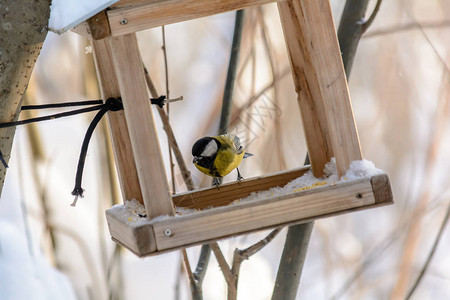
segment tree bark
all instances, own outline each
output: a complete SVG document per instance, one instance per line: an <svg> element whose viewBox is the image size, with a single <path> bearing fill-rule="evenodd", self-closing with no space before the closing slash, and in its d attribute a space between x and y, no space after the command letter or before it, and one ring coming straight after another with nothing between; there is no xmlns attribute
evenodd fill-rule
<svg viewBox="0 0 450 300"><path fill-rule="evenodd" d="M290 226L287 233L285 245L283 249L282 257L276 279L272 297L273 300L282 299L295 299L297 292L308 247L309 242L314 225L314 222L311 222L303 224Z"/></svg>
<svg viewBox="0 0 450 300"><path fill-rule="evenodd" d="M47 26L50 13L50 0L6 0L0 2L0 104L0 122L10 122L18 119L23 96L29 81L31 73L41 49L48 30ZM0 129L0 149L7 163L10 158L12 145L15 132L15 127ZM2 191L6 174L6 168L0 164L0 196Z"/></svg>
<svg viewBox="0 0 450 300"><path fill-rule="evenodd" d="M340 45L344 67L348 79L349 78L357 48L361 37L364 32L364 17L368 6L369 0L347 0L342 14L341 19L337 33Z"/></svg>

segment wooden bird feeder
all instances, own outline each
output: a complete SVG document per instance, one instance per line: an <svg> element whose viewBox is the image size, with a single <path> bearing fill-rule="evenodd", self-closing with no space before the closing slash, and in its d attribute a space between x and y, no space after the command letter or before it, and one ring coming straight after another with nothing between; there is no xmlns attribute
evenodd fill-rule
<svg viewBox="0 0 450 300"><path fill-rule="evenodd" d="M198 0L122 0L79 25L74 31L88 36L92 40L98 77L103 99L111 97L122 97L124 111L108 113L108 117L123 198L127 200L135 198L146 206L147 218L138 222L129 222L109 208L106 213L112 239L126 247L139 256L150 255L264 229L309 221L320 218L393 203L388 176L384 174L368 178L296 192L288 195L257 201L245 202L230 206L228 204L253 192L283 185L300 176L310 169L316 177L322 176L324 165L335 156L338 175L344 174L352 161L362 159L361 151L339 47L328 0L284 0L277 3L289 56L310 158L311 166L222 185L220 189L208 188L171 196L169 189L151 109L148 103L149 97L135 32L149 28L278 1L268 0L228 0L220 1ZM201 210L186 215L174 216L174 205ZM214 207L202 211L206 207Z"/></svg>

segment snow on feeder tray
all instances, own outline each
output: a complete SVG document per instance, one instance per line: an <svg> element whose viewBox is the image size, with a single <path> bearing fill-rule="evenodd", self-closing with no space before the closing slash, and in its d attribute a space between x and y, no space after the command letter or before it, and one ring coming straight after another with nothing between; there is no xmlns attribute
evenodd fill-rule
<svg viewBox="0 0 450 300"><path fill-rule="evenodd" d="M368 164L363 159L335 29L328 0L284 0L277 3L289 58L311 165L307 167L280 172L224 185L219 188L207 188L171 196L169 190L152 112L148 104L148 91L135 31L278 1L270 0L231 0L227 2L202 0L164 0L160 1L144 0L121 0L77 26L74 31L90 38L103 100L112 97L122 99L124 110L107 113L123 200L136 199L138 202L126 202L124 206L116 206L106 211L111 237L140 256L154 254L263 229L304 222L341 213L393 203L391 189L387 175L377 172L338 181L351 167L351 163ZM253 193L283 186L304 175L322 178L326 164L335 156L336 177L334 181L329 178L298 187L287 193L281 193L278 188L267 192L269 197L252 196L253 200L241 200ZM174 207L190 211L177 215Z"/></svg>
<svg viewBox="0 0 450 300"><path fill-rule="evenodd" d="M117 205L106 211L109 227L113 239L139 256L144 256L199 244L236 235L273 227L305 222L320 218L371 207L375 207L391 203L392 196L388 178L381 170L375 168L371 162L365 160L352 162L349 170L339 180L333 161L327 164L324 178L315 178L308 167L245 180L240 183L231 183L222 185L219 191L214 187L174 195L173 200L176 214L172 216L166 215L147 220L145 207L135 200L127 201L122 205Z"/></svg>

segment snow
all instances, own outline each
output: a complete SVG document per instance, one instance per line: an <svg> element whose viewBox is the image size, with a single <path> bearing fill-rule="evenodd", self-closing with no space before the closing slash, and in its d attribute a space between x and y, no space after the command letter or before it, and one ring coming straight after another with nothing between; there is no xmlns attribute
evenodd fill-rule
<svg viewBox="0 0 450 300"><path fill-rule="evenodd" d="M143 223L147 223L147 214L144 206L135 199L130 199L132 200L127 201L123 204L118 204L113 206L112 208L108 209L108 212L116 217L120 220L130 225L139 225ZM163 216L159 216L151 221L160 221L170 216L165 215Z"/></svg>
<svg viewBox="0 0 450 300"><path fill-rule="evenodd" d="M352 162L349 169L343 177L349 179L347 180L351 180L363 178L369 178L373 176L382 174L385 173L381 170L375 167L374 163L370 161L363 159L364 160L354 161Z"/></svg>
<svg viewBox="0 0 450 300"><path fill-rule="evenodd" d="M332 186L341 183L370 177L384 173L383 171L375 167L374 163L365 159L351 162L349 170L340 178L338 178L334 157L332 160L325 165L323 178L315 178L310 170L300 177L293 180L283 187L276 187L266 190L252 193L247 197L233 201L230 205L251 201L257 201L267 199L273 197L278 197L292 193L323 186ZM147 222L145 207L136 200L132 199L124 204L117 204L107 211L114 215L122 221L132 225L139 225ZM198 210L179 207L175 207L176 217L198 211ZM150 220L150 222L158 222L170 218L167 214ZM202 209L204 210L213 209L211 208Z"/></svg>
<svg viewBox="0 0 450 300"><path fill-rule="evenodd" d="M167 215L162 215L148 220L145 208L141 203L134 199L131 199L123 204L119 204L115 205L108 210L109 214L113 215L120 220L132 226L140 225L144 223L147 224L162 221L171 217ZM199 210L190 209L181 207L175 207L176 218L177 216L194 212Z"/></svg>
<svg viewBox="0 0 450 300"><path fill-rule="evenodd" d="M35 300L43 300L76 299L74 292L70 283L64 275L51 266L40 253L34 253L29 246L25 237L24 232L19 230L17 225L10 221L0 221L0 280L1 300L8 300L22 299Z"/></svg>
<svg viewBox="0 0 450 300"><path fill-rule="evenodd" d="M263 191L251 193L249 196L235 201L232 204L240 203L250 201L257 201L274 197L278 197L308 189L316 188L322 186L329 186L344 182L365 178L369 178L376 175L385 173L376 167L372 162L365 159L351 162L349 170L340 178L338 178L335 161L333 157L332 160L325 165L323 177L319 178L314 177L311 170L310 170L300 177L291 181L283 187L276 187Z"/></svg>
<svg viewBox="0 0 450 300"><path fill-rule="evenodd" d="M99 12L120 0L52 0L49 23L49 30L61 34L70 29L78 25Z"/></svg>

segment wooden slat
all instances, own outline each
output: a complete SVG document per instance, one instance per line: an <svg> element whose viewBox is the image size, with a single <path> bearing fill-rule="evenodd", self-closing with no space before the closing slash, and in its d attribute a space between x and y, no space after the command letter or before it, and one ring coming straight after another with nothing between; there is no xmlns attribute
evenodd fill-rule
<svg viewBox="0 0 450 300"><path fill-rule="evenodd" d="M248 7L266 4L267 3L276 2L276 0L224 0L220 1L202 0L169 0L159 1L150 0L146 1L137 1L137 4L133 5L128 1L122 4L120 2L116 5L126 5L123 7L112 9L107 12L109 20L112 35L116 36L130 33L154 27L193 19L235 10L243 9Z"/></svg>
<svg viewBox="0 0 450 300"><path fill-rule="evenodd" d="M320 177L325 164L333 155L336 159L337 170L339 175L344 174L352 160L360 160L362 156L354 119L345 75L330 7L328 0L290 0L278 3L279 11L291 64L292 72L302 116L304 129L313 172L316 177Z"/></svg>
<svg viewBox="0 0 450 300"><path fill-rule="evenodd" d="M124 111L119 111L115 112L109 112L107 115L113 146L118 175L122 193L123 199L126 200L136 199L143 204L142 194L140 189L138 177L127 126L125 118ZM111 50L108 42L105 38L104 40L92 41L92 46L94 51L94 55L97 73L102 96L104 100L110 97L120 97L120 92L113 61Z"/></svg>
<svg viewBox="0 0 450 300"><path fill-rule="evenodd" d="M93 40L99 40L107 37L111 34L109 26L109 22L105 11L101 11L92 17L87 20L87 24L88 24L91 35Z"/></svg>
<svg viewBox="0 0 450 300"><path fill-rule="evenodd" d="M107 216L107 221L111 236L113 237L113 240L130 250L137 255L140 255L142 253L151 253L156 251L156 245L151 224L146 224L146 226L143 226L139 223L134 224L125 220L113 213L109 213Z"/></svg>
<svg viewBox="0 0 450 300"><path fill-rule="evenodd" d="M109 26L109 22L105 11L101 11L89 19L85 22L81 23L71 30L76 33L86 37L92 40L98 40L103 39L111 35Z"/></svg>
<svg viewBox="0 0 450 300"><path fill-rule="evenodd" d="M393 197L392 189L391 188L390 181L388 176L375 176L371 178L371 181L372 187L374 194L377 203L380 203L392 201Z"/></svg>
<svg viewBox="0 0 450 300"><path fill-rule="evenodd" d="M174 218L154 224L154 232L158 251L168 249L200 243L207 241L285 224L291 222L333 214L360 207L375 204L370 179L332 187L320 188L298 192L291 195L254 202L244 203L229 207L222 207ZM171 229L172 237L164 234L167 229ZM361 194L360 199L355 195Z"/></svg>
<svg viewBox="0 0 450 300"><path fill-rule="evenodd" d="M152 113L140 55L135 34L130 34L110 39L115 68L118 80L131 142L144 202L148 217L151 218L162 215L173 215L173 209L159 143Z"/></svg>
<svg viewBox="0 0 450 300"><path fill-rule="evenodd" d="M280 197L274 197L260 201L242 202L232 206L220 207L179 216L171 217L161 220L151 220L140 223L142 227L151 226L153 232L148 236L155 239L157 247L156 252L141 252L136 254L140 256L156 254L175 249L204 243L235 235L247 233L264 229L306 222L320 218L393 203L389 182L387 175L383 174L368 178L342 183L333 186L319 187L294 193ZM122 234L116 235L111 231L112 237L124 244ZM107 211L107 219L111 218L111 213ZM216 193L220 196L220 190Z"/></svg>
<svg viewBox="0 0 450 300"><path fill-rule="evenodd" d="M302 168L275 173L270 175L257 177L237 182L229 183L221 185L219 188L212 187L196 190L191 192L181 193L173 196L172 200L175 206L193 209L202 209L210 207L224 206L229 204L235 200L246 197L251 193L269 189L270 188L279 186L281 187L304 174L309 170L309 166Z"/></svg>

